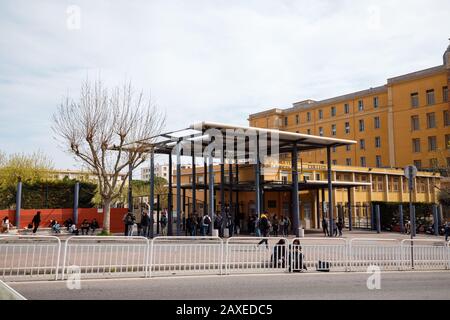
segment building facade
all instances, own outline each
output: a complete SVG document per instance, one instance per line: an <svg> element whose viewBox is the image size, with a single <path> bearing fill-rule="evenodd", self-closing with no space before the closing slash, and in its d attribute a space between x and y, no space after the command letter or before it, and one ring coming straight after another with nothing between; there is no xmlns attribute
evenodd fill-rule
<svg viewBox="0 0 450 320"><path fill-rule="evenodd" d="M273 109L250 115L249 119L250 126L283 130L314 135L356 140L358 145L333 149L333 165L384 168L404 167L414 163L418 168L435 169L450 166L450 102L448 96L448 89L450 81L450 45L444 55L444 64L432 68L388 79L385 85L321 101L307 100L295 103L288 109ZM305 162L324 163L326 158L325 150L304 153L300 156Z"/></svg>

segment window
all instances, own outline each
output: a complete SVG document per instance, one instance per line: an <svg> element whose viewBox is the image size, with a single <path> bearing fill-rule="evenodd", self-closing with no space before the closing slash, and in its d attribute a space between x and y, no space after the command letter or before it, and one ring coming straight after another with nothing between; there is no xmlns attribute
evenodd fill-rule
<svg viewBox="0 0 450 320"><path fill-rule="evenodd" d="M373 100L373 104L374 108L378 108L379 104L379 99L378 97L374 97Z"/></svg>
<svg viewBox="0 0 450 320"><path fill-rule="evenodd" d="M418 93L412 93L411 96L411 106L414 108L419 106L419 97Z"/></svg>
<svg viewBox="0 0 450 320"><path fill-rule="evenodd" d="M296 120L296 124L298 125L299 123L299 115L297 115L295 116Z"/></svg>
<svg viewBox="0 0 450 320"><path fill-rule="evenodd" d="M432 113L427 113L427 126L429 129L432 128L436 128L436 121L435 114L434 112Z"/></svg>
<svg viewBox="0 0 450 320"><path fill-rule="evenodd" d="M443 88L443 102L448 102L448 87L446 86L444 87Z"/></svg>
<svg viewBox="0 0 450 320"><path fill-rule="evenodd" d="M284 125L287 126L288 126L288 117L285 117L284 120Z"/></svg>
<svg viewBox="0 0 450 320"><path fill-rule="evenodd" d="M375 148L381 148L381 138L379 137L375 137Z"/></svg>
<svg viewBox="0 0 450 320"><path fill-rule="evenodd" d="M362 132L365 130L364 120L362 119L360 120L359 121L359 131Z"/></svg>
<svg viewBox="0 0 450 320"><path fill-rule="evenodd" d="M311 129L307 129L307 134L310 135L311 135Z"/></svg>
<svg viewBox="0 0 450 320"><path fill-rule="evenodd" d="M443 112L444 126L448 126L450 125L450 121L449 112L450 111L446 110Z"/></svg>
<svg viewBox="0 0 450 320"><path fill-rule="evenodd" d="M419 116L417 115L413 116L411 116L411 131L416 131L420 130L419 120Z"/></svg>
<svg viewBox="0 0 450 320"><path fill-rule="evenodd" d="M366 167L366 158L364 157L360 157L360 163L361 167Z"/></svg>
<svg viewBox="0 0 450 320"><path fill-rule="evenodd" d="M351 151L351 145L346 145L346 151Z"/></svg>
<svg viewBox="0 0 450 320"><path fill-rule="evenodd" d="M358 103L358 111L363 111L364 109L364 105L363 100L359 100Z"/></svg>
<svg viewBox="0 0 450 320"><path fill-rule="evenodd" d="M436 151L437 147L436 138L436 136L431 136L429 137L428 138L428 151Z"/></svg>
<svg viewBox="0 0 450 320"><path fill-rule="evenodd" d="M335 165L337 165L337 160L332 160L332 164Z"/></svg>
<svg viewBox="0 0 450 320"><path fill-rule="evenodd" d="M324 111L320 110L319 109L318 114L319 119L323 119L323 112Z"/></svg>
<svg viewBox="0 0 450 320"><path fill-rule="evenodd" d="M365 150L365 140L364 139L360 139L360 148L361 150Z"/></svg>
<svg viewBox="0 0 450 320"><path fill-rule="evenodd" d="M336 116L336 107L332 106L334 107L331 107L331 115L332 117Z"/></svg>
<svg viewBox="0 0 450 320"><path fill-rule="evenodd" d="M429 164L430 168L437 168L438 166L438 162L436 158L433 158L429 160Z"/></svg>
<svg viewBox="0 0 450 320"><path fill-rule="evenodd" d="M348 134L350 133L350 123L349 122L345 122L345 133Z"/></svg>
<svg viewBox="0 0 450 320"><path fill-rule="evenodd" d="M377 155L376 158L376 167L381 168L382 166L381 160L381 156Z"/></svg>
<svg viewBox="0 0 450 320"><path fill-rule="evenodd" d="M307 122L310 122L311 120L311 113L309 112L307 112Z"/></svg>
<svg viewBox="0 0 450 320"><path fill-rule="evenodd" d="M319 135L322 136L323 136L323 128L321 127L319 127Z"/></svg>
<svg viewBox="0 0 450 320"><path fill-rule="evenodd" d="M427 89L426 94L427 105L433 105L435 102L434 90L428 90Z"/></svg>
<svg viewBox="0 0 450 320"><path fill-rule="evenodd" d="M446 134L445 137L445 147L446 149L450 149L450 134Z"/></svg>
<svg viewBox="0 0 450 320"><path fill-rule="evenodd" d="M335 146L333 147L332 148L332 152L334 152L335 153L337 149L337 147Z"/></svg>
<svg viewBox="0 0 450 320"><path fill-rule="evenodd" d="M418 138L414 138L416 139L412 139L412 152L417 153L421 151L420 148L420 139Z"/></svg>
<svg viewBox="0 0 450 320"><path fill-rule="evenodd" d="M374 117L374 125L375 129L379 129L380 127L380 117L376 116L378 117Z"/></svg>
<svg viewBox="0 0 450 320"><path fill-rule="evenodd" d="M418 169L422 168L422 161L420 160L414 160L413 162L415 167L419 168Z"/></svg>
<svg viewBox="0 0 450 320"><path fill-rule="evenodd" d="M351 158L346 158L346 164L347 166L351 166L352 165L351 162Z"/></svg>
<svg viewBox="0 0 450 320"><path fill-rule="evenodd" d="M397 192L398 190L399 192L399 178L397 177L393 177L392 180L393 184L392 182L393 186L393 191Z"/></svg>
<svg viewBox="0 0 450 320"><path fill-rule="evenodd" d="M268 208L272 209L277 208L277 204L276 200L268 200Z"/></svg>
<svg viewBox="0 0 450 320"><path fill-rule="evenodd" d="M350 112L349 108L349 104L345 103L347 104L344 104L344 112L345 114L349 114Z"/></svg>
<svg viewBox="0 0 450 320"><path fill-rule="evenodd" d="M334 123L331 128L332 134L332 136L336 136L336 126Z"/></svg>

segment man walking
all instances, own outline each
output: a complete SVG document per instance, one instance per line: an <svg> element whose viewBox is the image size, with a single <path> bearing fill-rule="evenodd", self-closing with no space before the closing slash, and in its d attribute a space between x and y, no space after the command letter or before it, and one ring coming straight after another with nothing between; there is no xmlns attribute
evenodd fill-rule
<svg viewBox="0 0 450 320"><path fill-rule="evenodd" d="M262 239L258 244L258 246L264 243L266 244L266 248L268 248L268 241L267 237L268 237L270 233L270 229L271 225L267 215L265 213L263 214L262 214L259 220L259 228L261 232L261 236L265 239Z"/></svg>
<svg viewBox="0 0 450 320"><path fill-rule="evenodd" d="M143 211L142 217L141 220L141 235L144 237L148 237L149 235L150 218L147 213L147 211Z"/></svg>
<svg viewBox="0 0 450 320"><path fill-rule="evenodd" d="M163 213L160 220L161 228L161 230L162 236L167 236L167 228L168 220L166 212L163 212Z"/></svg>
<svg viewBox="0 0 450 320"><path fill-rule="evenodd" d="M322 228L325 236L328 237L330 235L329 232L328 227L328 223L326 219L324 217L322 220Z"/></svg>
<svg viewBox="0 0 450 320"><path fill-rule="evenodd" d="M205 236L209 234L209 229L212 221L208 214L207 213L203 216L202 220L201 233L202 236Z"/></svg>
<svg viewBox="0 0 450 320"><path fill-rule="evenodd" d="M33 233L34 235L37 231L41 221L41 212L39 211L38 210L35 216L34 216L32 220L32 224L34 228L33 229Z"/></svg>

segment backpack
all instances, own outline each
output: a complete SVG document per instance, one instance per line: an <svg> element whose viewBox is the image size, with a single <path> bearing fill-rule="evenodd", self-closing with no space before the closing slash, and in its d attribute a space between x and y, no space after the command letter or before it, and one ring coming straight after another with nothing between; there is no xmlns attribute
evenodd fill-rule
<svg viewBox="0 0 450 320"><path fill-rule="evenodd" d="M263 218L261 219L260 220L260 228L265 230L268 229L269 225L269 223L267 219L268 218Z"/></svg>
<svg viewBox="0 0 450 320"><path fill-rule="evenodd" d="M211 218L209 216L205 216L204 219L204 224L209 225L211 222Z"/></svg>

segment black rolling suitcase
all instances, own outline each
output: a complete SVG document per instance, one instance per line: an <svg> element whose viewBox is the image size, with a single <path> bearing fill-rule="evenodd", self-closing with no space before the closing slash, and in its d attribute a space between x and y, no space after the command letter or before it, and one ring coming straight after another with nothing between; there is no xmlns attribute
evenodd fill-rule
<svg viewBox="0 0 450 320"><path fill-rule="evenodd" d="M320 261L319 259L319 262L318 262L316 270L320 272L330 272L330 263L325 261Z"/></svg>

